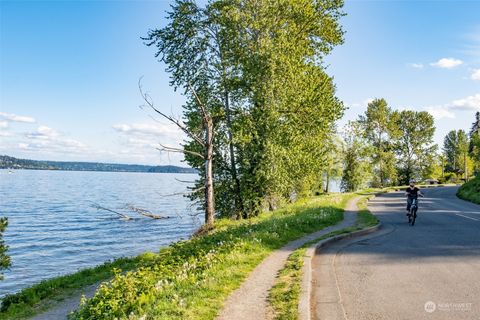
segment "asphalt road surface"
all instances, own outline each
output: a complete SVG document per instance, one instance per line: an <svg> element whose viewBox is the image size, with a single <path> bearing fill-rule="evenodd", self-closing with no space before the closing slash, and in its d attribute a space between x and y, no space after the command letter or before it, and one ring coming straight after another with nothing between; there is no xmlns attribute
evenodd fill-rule
<svg viewBox="0 0 480 320"><path fill-rule="evenodd" d="M312 318L317 319L343 319L356 320L395 319L473 319L480 320L480 206L458 199L455 195L457 187L440 187L424 190L426 198L420 198L417 222L413 227L408 224L405 214L405 198L403 192L385 194L370 201L369 208L380 220L383 225L380 231L366 237L342 241L319 251L314 258L312 276L318 282L313 284L312 305Z"/></svg>

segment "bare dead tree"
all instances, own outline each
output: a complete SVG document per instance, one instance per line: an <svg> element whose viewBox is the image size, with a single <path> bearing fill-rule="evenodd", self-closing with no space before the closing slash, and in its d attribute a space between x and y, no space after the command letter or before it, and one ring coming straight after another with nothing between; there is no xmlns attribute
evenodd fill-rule
<svg viewBox="0 0 480 320"><path fill-rule="evenodd" d="M203 153L187 150L184 148L171 147L160 144L159 151L174 152L188 154L198 157L204 161L205 169L205 197L204 201L205 215L205 224L211 227L214 223L214 217L215 213L214 198L213 169L213 154L214 148L213 144L214 138L214 124L213 119L207 108L198 95L195 89L189 84L188 88L192 93L198 105L200 115L202 119L203 127L203 137L199 136L192 131L188 129L186 125L179 120L160 111L154 104L152 99L148 93L144 92L141 83L142 78L140 78L138 84L141 96L145 102L146 106L162 117L175 125L191 139L197 142L202 148Z"/></svg>

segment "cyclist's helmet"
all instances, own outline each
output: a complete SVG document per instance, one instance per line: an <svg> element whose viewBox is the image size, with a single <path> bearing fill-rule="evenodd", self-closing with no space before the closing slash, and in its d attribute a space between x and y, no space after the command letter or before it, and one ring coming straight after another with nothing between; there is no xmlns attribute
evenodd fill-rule
<svg viewBox="0 0 480 320"><path fill-rule="evenodd" d="M415 179L414 181L413 179L409 181L409 185L412 186L415 184Z"/></svg>

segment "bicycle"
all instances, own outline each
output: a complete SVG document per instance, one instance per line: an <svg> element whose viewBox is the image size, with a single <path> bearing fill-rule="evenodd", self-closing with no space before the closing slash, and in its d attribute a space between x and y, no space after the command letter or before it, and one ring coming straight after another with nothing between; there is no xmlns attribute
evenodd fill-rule
<svg viewBox="0 0 480 320"><path fill-rule="evenodd" d="M416 220L418 207L418 198L413 198L412 201L410 208L410 212L408 216L409 221L407 222L412 226L414 226Z"/></svg>

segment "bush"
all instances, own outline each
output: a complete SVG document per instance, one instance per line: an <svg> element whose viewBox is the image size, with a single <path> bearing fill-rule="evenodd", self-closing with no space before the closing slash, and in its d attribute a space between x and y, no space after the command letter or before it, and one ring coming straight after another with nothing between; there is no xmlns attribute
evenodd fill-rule
<svg viewBox="0 0 480 320"><path fill-rule="evenodd" d="M480 204L480 177L477 176L477 177L464 184L458 189L457 194L458 197L465 200L470 201L474 203Z"/></svg>

